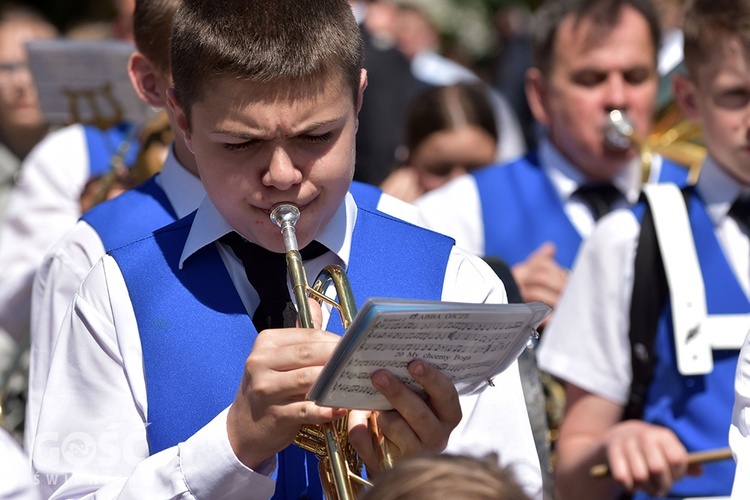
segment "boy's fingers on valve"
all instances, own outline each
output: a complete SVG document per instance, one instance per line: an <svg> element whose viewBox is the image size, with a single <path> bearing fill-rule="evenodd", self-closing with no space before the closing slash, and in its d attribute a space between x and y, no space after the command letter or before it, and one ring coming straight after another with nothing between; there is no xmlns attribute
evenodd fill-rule
<svg viewBox="0 0 750 500"><path fill-rule="evenodd" d="M327 361L340 340L339 336L326 331L298 328L287 328L289 329L265 330L258 335L246 364L246 371L268 369L276 371L285 371L308 366L323 366Z"/></svg>
<svg viewBox="0 0 750 500"><path fill-rule="evenodd" d="M313 324L314 329L322 329L322 308L320 303L316 300L308 296L307 300L308 306ZM300 327L300 321L298 317L297 322L297 326Z"/></svg>

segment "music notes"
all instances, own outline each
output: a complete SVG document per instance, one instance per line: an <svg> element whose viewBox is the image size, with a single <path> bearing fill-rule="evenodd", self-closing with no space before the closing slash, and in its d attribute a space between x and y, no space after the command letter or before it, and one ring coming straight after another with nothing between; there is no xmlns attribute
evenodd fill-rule
<svg viewBox="0 0 750 500"><path fill-rule="evenodd" d="M470 393L488 384L491 379L509 366L522 352L533 332L550 311L549 307L541 303L519 304L473 304L385 299L370 299L362 308L308 395L318 405L353 409L386 410L391 409L390 403L370 384L370 377L377 369L387 369L419 394L422 388L408 375L407 366L413 359L422 359L436 367L452 379L460 394Z"/></svg>

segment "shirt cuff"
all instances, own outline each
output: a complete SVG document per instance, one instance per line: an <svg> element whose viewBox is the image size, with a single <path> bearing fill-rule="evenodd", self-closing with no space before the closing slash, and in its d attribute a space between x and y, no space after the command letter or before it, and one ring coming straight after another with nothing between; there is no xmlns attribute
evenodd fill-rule
<svg viewBox="0 0 750 500"><path fill-rule="evenodd" d="M255 470L246 467L235 455L228 438L227 429L227 408L199 431L179 445L180 453L180 464L185 482L191 493L198 498L229 498L241 493L244 499L268 499L275 493L275 479L271 477L276 468L276 458L274 457L266 461Z"/></svg>

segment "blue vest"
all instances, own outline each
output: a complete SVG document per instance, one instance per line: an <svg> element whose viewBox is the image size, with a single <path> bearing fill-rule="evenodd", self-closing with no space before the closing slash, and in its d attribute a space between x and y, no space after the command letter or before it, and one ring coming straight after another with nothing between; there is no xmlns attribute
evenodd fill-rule
<svg viewBox="0 0 750 500"><path fill-rule="evenodd" d="M111 162L114 156L120 152L121 145L125 142L129 143L124 156L125 165L132 166L135 162L139 147L139 143L133 131L134 125L124 122L104 130L90 124L83 125L89 158L89 178L98 177L107 173L111 168Z"/></svg>
<svg viewBox="0 0 750 500"><path fill-rule="evenodd" d="M115 198L94 206L80 218L90 224L100 237L106 252L147 234L176 220L177 217L165 193L153 177L141 185L125 192Z"/></svg>
<svg viewBox="0 0 750 500"><path fill-rule="evenodd" d="M734 399L734 378L739 350L713 350L714 369L709 375L683 376L677 371L671 308L668 300L660 319L653 350L655 357L653 379L649 387L644 408L643 420L672 429L689 451L701 451L728 446L728 436ZM750 312L750 305L727 260L716 238L713 225L698 194L693 190L689 199L689 216L706 291L708 314L744 314ZM729 459L720 462L705 464L703 476L688 477L676 483L670 493L670 497L730 496L736 465ZM652 498L639 492L633 499ZM635 211L637 215L642 215L641 205Z"/></svg>
<svg viewBox="0 0 750 500"><path fill-rule="evenodd" d="M357 181L352 181L349 190L356 202L358 207L370 210L376 210L381 197L383 193L381 189L373 185Z"/></svg>
<svg viewBox="0 0 750 500"><path fill-rule="evenodd" d="M562 203L557 192L540 165L536 154L532 153L509 164L492 166L472 171L479 193L483 219L485 244L484 255L501 257L510 266L524 260L543 243L549 241L555 243L557 250L555 258L558 264L565 268L571 268L582 240L580 235L564 211ZM681 186L686 185L688 169L663 159L659 182L673 182Z"/></svg>
<svg viewBox="0 0 750 500"><path fill-rule="evenodd" d="M185 440L232 403L242 376L245 363L257 334L215 246L208 245L191 256L180 271L177 265L194 216L190 215L150 235L112 251L125 279L136 316L142 344L148 401L148 440L152 454ZM347 271L358 306L371 297L390 297L440 299L447 260L453 244L450 239L376 212L360 209L352 237L351 258ZM280 454L275 498L323 498L318 477L316 457L291 445ZM341 335L343 327L332 315L328 329Z"/></svg>

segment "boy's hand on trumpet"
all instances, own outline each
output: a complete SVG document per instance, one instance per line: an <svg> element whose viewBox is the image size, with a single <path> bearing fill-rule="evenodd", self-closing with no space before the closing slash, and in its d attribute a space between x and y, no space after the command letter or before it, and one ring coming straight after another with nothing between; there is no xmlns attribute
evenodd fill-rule
<svg viewBox="0 0 750 500"><path fill-rule="evenodd" d="M320 330L322 314L318 303L310 299L310 307L316 329L292 328L265 330L259 333L246 364L241 384L227 417L229 439L236 456L247 466L254 469L263 462L288 446L294 439L303 424L319 424L335 420L345 415L347 410L320 407L304 398L341 338L337 335Z"/></svg>

